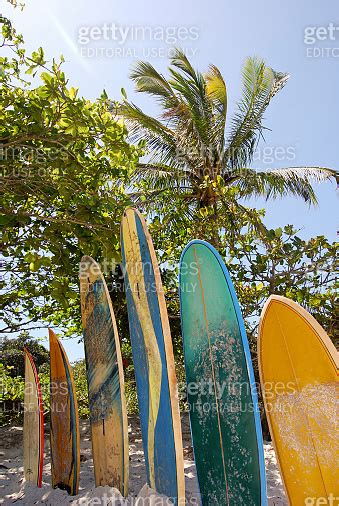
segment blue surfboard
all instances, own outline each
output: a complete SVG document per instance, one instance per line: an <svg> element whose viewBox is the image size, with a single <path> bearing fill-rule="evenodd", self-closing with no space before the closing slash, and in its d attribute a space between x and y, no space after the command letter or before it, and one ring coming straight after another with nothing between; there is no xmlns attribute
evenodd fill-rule
<svg viewBox="0 0 339 506"><path fill-rule="evenodd" d="M121 232L122 264L126 292L130 332L139 406L142 436L146 465L148 485L159 493L168 496L176 504L184 504L185 495L183 454L179 407L173 351L166 305L158 266L152 241L145 222L140 213L134 209L127 209L122 217Z"/></svg>

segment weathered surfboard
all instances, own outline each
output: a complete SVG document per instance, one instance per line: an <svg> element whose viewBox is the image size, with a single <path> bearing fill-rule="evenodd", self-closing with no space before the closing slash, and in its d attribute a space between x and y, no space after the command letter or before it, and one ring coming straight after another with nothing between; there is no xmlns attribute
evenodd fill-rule
<svg viewBox="0 0 339 506"><path fill-rule="evenodd" d="M24 454L24 477L26 481L33 483L40 487L42 483L42 478L44 451L44 420L42 398L39 380L33 358L27 349L24 347L25 363L25 379L24 402L23 448Z"/></svg>
<svg viewBox="0 0 339 506"><path fill-rule="evenodd" d="M239 304L228 272L219 254L210 244L195 239L187 245L182 254L180 264L180 293L182 328L190 419L196 467L202 501L203 505L267 505L265 470L262 435L254 376L248 343Z"/></svg>
<svg viewBox="0 0 339 506"><path fill-rule="evenodd" d="M53 331L49 328L50 356L50 432L51 466L52 484L53 488L60 488L67 491L71 495L77 495L79 486L80 460L80 437L79 420L77 402L72 370L63 346Z"/></svg>
<svg viewBox="0 0 339 506"><path fill-rule="evenodd" d="M124 385L124 378L120 344L114 313L109 293L103 276L97 263L90 256L83 256L80 267L80 281L81 303L87 373L93 456L96 486L107 485L115 487L126 497L128 493L129 461L128 432L128 425Z"/></svg>
<svg viewBox="0 0 339 506"><path fill-rule="evenodd" d="M169 497L177 504L183 504L185 498L183 452L176 376L172 344L164 294L153 244L144 219L136 209L127 209L123 215L121 230L122 261L126 291L130 331L138 397L142 435L148 483L156 491Z"/></svg>
<svg viewBox="0 0 339 506"><path fill-rule="evenodd" d="M338 418L338 410L337 406L339 362L337 351L324 330L310 314L295 302L284 297L273 295L267 301L262 312L259 331L259 371L269 425L289 503L293 506L308 504L317 504L332 505L337 503L339 497L338 460L338 435L336 429Z"/></svg>

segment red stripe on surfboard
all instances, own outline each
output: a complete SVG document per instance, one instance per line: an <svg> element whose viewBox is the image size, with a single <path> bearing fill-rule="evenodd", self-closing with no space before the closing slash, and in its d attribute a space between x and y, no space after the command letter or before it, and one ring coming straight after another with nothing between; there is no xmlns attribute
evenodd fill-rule
<svg viewBox="0 0 339 506"><path fill-rule="evenodd" d="M32 356L26 347L24 347L24 351L27 355L29 359L30 363L32 367L36 383L38 395L39 415L39 458L38 475L37 486L41 489L42 483L43 462L44 456L44 418L43 409L41 388L39 379L36 367Z"/></svg>

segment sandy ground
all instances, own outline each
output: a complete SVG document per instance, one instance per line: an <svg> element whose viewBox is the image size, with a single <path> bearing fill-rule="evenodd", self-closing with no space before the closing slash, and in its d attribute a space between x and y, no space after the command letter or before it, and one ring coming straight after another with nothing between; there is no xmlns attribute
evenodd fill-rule
<svg viewBox="0 0 339 506"><path fill-rule="evenodd" d="M88 421L81 421L81 458L80 487L79 494L71 499L65 491L51 489L50 483L51 473L48 427L46 425L45 454L43 480L43 487L39 489L23 482L22 433L22 427L0 428L0 502L4 504L14 504L18 505L29 504L63 505L71 503L75 505L102 505L125 504L118 491L109 487L101 487L95 488L94 479L93 463L91 453L90 429ZM152 495L152 491L144 486L146 477L141 435L137 417L129 417L130 467L130 473L128 505L159 505L164 503L158 496ZM198 487L191 443L188 418L184 417L182 424L184 447L186 487L186 494L187 504L200 504L199 491ZM273 447L270 443L265 443L265 455L267 474L267 482L269 506L278 506L287 505Z"/></svg>

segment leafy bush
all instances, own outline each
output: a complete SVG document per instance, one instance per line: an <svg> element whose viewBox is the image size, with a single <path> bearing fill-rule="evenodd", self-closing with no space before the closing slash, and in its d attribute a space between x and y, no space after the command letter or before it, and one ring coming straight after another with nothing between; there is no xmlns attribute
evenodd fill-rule
<svg viewBox="0 0 339 506"><path fill-rule="evenodd" d="M86 371L86 367L85 360L83 359L75 362L72 367L78 405L78 410L80 418L88 418L89 416L88 393L88 389Z"/></svg>
<svg viewBox="0 0 339 506"><path fill-rule="evenodd" d="M12 368L1 363L0 364L0 403L1 407L0 412L0 424L1 426L5 424L10 423L16 419L21 411L21 405L24 395L24 382L22 377L11 377Z"/></svg>
<svg viewBox="0 0 339 506"><path fill-rule="evenodd" d="M23 419L24 386L25 387L24 377L20 376L13 377L12 367L0 363L0 426L15 423L22 423ZM48 415L49 413L49 373L39 373L39 379L41 387L44 413Z"/></svg>
<svg viewBox="0 0 339 506"><path fill-rule="evenodd" d="M24 375L13 376L13 367L0 363L0 426L15 423L23 423L23 416L24 388L25 384L24 379ZM85 362L86 361L82 360L75 363L73 369L74 379L78 402L78 411L81 418L86 418L89 416ZM49 364L45 363L38 370L40 384L41 388L45 421L49 421L50 409L50 379Z"/></svg>
<svg viewBox="0 0 339 506"><path fill-rule="evenodd" d="M14 377L19 376L24 377L25 366L24 357L24 346L28 349L31 354L38 369L38 371L43 364L49 364L49 351L35 339L29 336L28 332L20 332L19 338L13 339L3 338L0 346L1 356L1 360L4 365L9 367L8 372L10 376Z"/></svg>

